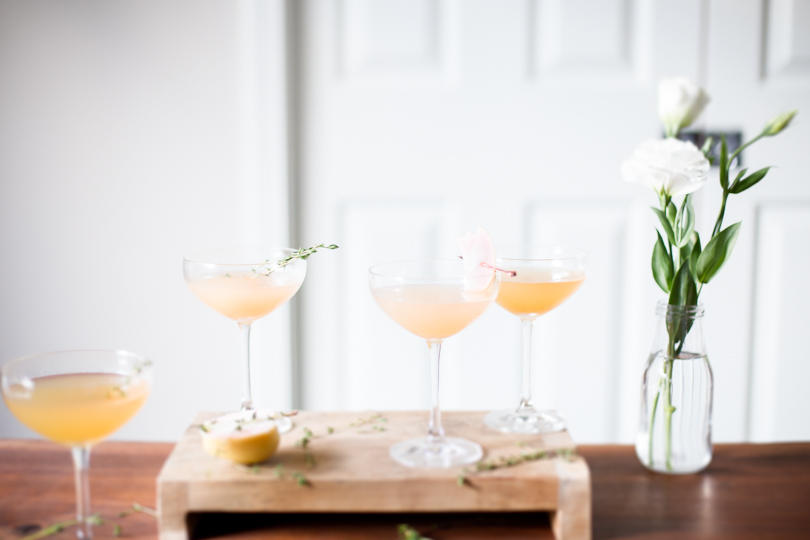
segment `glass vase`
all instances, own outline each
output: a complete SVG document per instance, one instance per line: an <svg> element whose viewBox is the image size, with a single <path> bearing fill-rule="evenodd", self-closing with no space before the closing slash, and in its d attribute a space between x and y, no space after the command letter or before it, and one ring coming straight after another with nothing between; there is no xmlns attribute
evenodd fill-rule
<svg viewBox="0 0 810 540"><path fill-rule="evenodd" d="M660 301L657 306L657 327L651 352L643 375L638 435L636 441L636 453L642 464L650 470L670 474L687 474L702 470L710 463L712 456L711 425L713 386L713 376L705 348L702 325L704 310L703 305L669 305Z"/></svg>

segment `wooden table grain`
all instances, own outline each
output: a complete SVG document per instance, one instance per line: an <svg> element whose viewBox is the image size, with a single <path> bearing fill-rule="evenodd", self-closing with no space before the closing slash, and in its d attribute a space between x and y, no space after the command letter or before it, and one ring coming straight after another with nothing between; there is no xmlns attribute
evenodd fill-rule
<svg viewBox="0 0 810 540"><path fill-rule="evenodd" d="M613 539L700 539L737 540L760 539L798 540L810 538L810 443L716 445L713 463L701 475L671 476L652 474L639 465L631 446L579 446L591 469L593 486L593 539ZM242 540L265 538L290 540L327 539L396 539L395 523L406 520L436 539L529 539L552 538L545 519L536 515L452 516L282 516L271 523L240 518L244 530L228 536ZM24 532L73 517L74 499L72 465L68 450L44 441L0 440L0 540L17 540ZM94 449L91 465L91 487L94 509L110 522L116 521L123 527L122 539L154 540L157 535L155 519L142 513L118 519L117 514L135 502L155 508L155 479L172 446L168 444L107 442ZM111 524L95 528L97 539L114 538ZM223 527L211 525L198 537L221 537ZM72 528L53 537L65 540L75 538Z"/></svg>

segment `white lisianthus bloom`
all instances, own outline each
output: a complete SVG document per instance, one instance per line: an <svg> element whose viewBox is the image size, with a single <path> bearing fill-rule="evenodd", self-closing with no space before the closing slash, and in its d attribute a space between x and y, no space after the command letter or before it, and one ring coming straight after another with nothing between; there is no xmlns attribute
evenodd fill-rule
<svg viewBox="0 0 810 540"><path fill-rule="evenodd" d="M663 78L658 85L658 114L664 125L667 136L675 136L681 128L689 127L703 110L710 99L709 95L700 87L685 77Z"/></svg>
<svg viewBox="0 0 810 540"><path fill-rule="evenodd" d="M670 197L691 193L701 188L706 182L710 164L704 155L693 143L672 138L665 139L651 139L638 146L634 151L632 157L624 162L621 169L622 175L625 181L642 183L652 188L660 195L666 195Z"/></svg>

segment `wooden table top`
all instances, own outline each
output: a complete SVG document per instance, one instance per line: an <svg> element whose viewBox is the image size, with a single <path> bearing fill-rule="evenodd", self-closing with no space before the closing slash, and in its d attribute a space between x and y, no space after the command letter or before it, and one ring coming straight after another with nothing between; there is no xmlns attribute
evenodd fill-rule
<svg viewBox="0 0 810 540"><path fill-rule="evenodd" d="M713 463L700 475L668 476L649 473L638 463L632 447L607 445L578 447L591 468L593 487L593 539L680 539L709 538L721 540L772 539L787 540L810 538L810 443L757 445L749 444L716 445ZM0 540L15 540L38 527L73 518L74 494L72 464L68 450L44 441L0 440ZM272 523L260 522L261 528L230 535L245 540L264 538L291 540L320 539L396 539L395 524L406 520L435 540L462 538L540 539L552 538L546 520L533 515L494 515L483 521L481 516L363 516L282 516ZM155 508L155 478L173 446L169 444L108 442L98 445L91 460L91 488L94 510L107 520L121 524L123 539L156 539L157 533L155 518L141 513L118 519L117 514L135 503ZM113 538L113 525L95 527L96 538ZM197 537L215 537L221 534L221 527L210 526ZM72 528L52 538L75 539ZM257 524L242 516L239 521L247 530Z"/></svg>

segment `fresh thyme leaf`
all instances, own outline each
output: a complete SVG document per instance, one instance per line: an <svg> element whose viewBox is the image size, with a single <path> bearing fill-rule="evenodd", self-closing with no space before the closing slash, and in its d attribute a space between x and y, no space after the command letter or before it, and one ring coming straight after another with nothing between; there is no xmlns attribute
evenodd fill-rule
<svg viewBox="0 0 810 540"><path fill-rule="evenodd" d="M122 528L119 524L115 523L113 529L113 536L118 537L120 536L122 532Z"/></svg>
<svg viewBox="0 0 810 540"><path fill-rule="evenodd" d="M304 475L304 474L299 471L294 471L292 474L293 479L295 480L298 486L305 486L309 484L309 483Z"/></svg>
<svg viewBox="0 0 810 540"><path fill-rule="evenodd" d="M327 427L327 433L329 434L333 434L335 430L331 427Z"/></svg>
<svg viewBox="0 0 810 540"><path fill-rule="evenodd" d="M423 536L414 528L407 524L401 524L397 526L398 535L401 540L430 540L432 539Z"/></svg>
<svg viewBox="0 0 810 540"><path fill-rule="evenodd" d="M278 464L274 467L273 472L275 478L280 479L283 477L284 469L284 465L282 464Z"/></svg>
<svg viewBox="0 0 810 540"><path fill-rule="evenodd" d="M118 516L120 518L126 517L132 514L137 513L143 513L151 516L157 518L158 516L156 510L146 507L134 502L131 507L119 513Z"/></svg>
<svg viewBox="0 0 810 540"><path fill-rule="evenodd" d="M461 487L463 487L467 481L467 477L464 473L460 473L457 477L457 485Z"/></svg>

